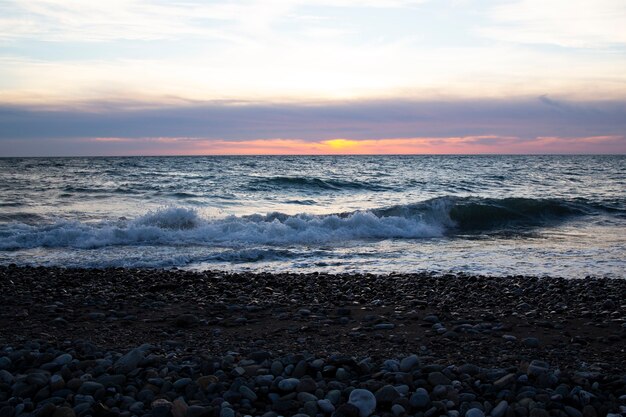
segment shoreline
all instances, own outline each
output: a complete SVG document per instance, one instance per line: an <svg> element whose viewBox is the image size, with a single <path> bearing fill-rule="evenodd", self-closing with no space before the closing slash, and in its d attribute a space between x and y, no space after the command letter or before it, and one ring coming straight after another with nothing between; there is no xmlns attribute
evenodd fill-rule
<svg viewBox="0 0 626 417"><path fill-rule="evenodd" d="M9 403L18 375L43 366L48 379L69 367L103 385L103 394L84 407L66 399L59 400L50 416L35 413L40 404L33 404L34 417L60 417L53 413L64 407L73 410L66 417L93 415L100 417L147 415L158 417L197 417L264 414L355 415L349 403L352 389L367 389L377 398L376 415L475 416L469 408L498 417L527 416L593 417L626 411L626 280L603 278L574 279L525 277L502 278L459 275L402 274L378 275L197 272L178 270L82 269L0 266L0 369L8 357L13 384L0 380L0 407L12 407L11 417L16 416L16 404ZM120 372L115 365L122 354L140 357L132 370L124 370L125 380L140 378L136 385L149 384L148 375L172 382L166 388L152 384L153 395L131 408L108 395L125 389L120 383L110 390L97 379ZM202 378L212 375L224 390L200 395ZM429 398L427 406L416 406L422 388ZM334 386L341 388L332 396L333 413L325 400ZM71 355L68 363L47 365L65 354ZM296 387L306 379L312 390L299 392ZM466 390L472 390L473 401L458 399ZM575 386L593 395L582 401ZM190 376L183 372L185 361L192 361ZM212 357L220 363L219 369L208 369ZM282 372L270 369L277 360L284 366ZM522 391L532 386L534 394L525 398ZM267 372L269 385L256 381ZM238 394L228 400L233 387ZM180 388L172 388L183 377Z"/></svg>

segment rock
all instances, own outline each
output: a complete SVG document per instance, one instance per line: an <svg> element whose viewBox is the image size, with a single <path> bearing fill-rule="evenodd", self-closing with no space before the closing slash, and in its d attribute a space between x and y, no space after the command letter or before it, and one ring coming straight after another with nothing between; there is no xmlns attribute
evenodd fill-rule
<svg viewBox="0 0 626 417"><path fill-rule="evenodd" d="M198 317L192 314L180 314L175 320L175 325L178 327L184 328L196 326L199 322L199 321Z"/></svg>
<svg viewBox="0 0 626 417"><path fill-rule="evenodd" d="M537 377L548 372L549 370L549 365L545 362L537 360L533 360L529 365L527 371L527 375Z"/></svg>
<svg viewBox="0 0 626 417"><path fill-rule="evenodd" d="M567 414L570 417L583 417L583 416L582 412L570 406L566 406L565 405L564 410Z"/></svg>
<svg viewBox="0 0 626 417"><path fill-rule="evenodd" d="M9 405L4 405L6 406L0 407L0 417L14 417L15 413L15 409L14 407Z"/></svg>
<svg viewBox="0 0 626 417"><path fill-rule="evenodd" d="M313 392L317 389L317 386L316 381L309 377L305 377L305 378L300 379L299 383L297 387L297 392L308 392L312 393Z"/></svg>
<svg viewBox="0 0 626 417"><path fill-rule="evenodd" d="M428 392L423 388L417 388L415 393L411 395L410 400L410 405L415 408L419 408L422 409L427 407L430 403L430 398Z"/></svg>
<svg viewBox="0 0 626 417"><path fill-rule="evenodd" d="M278 384L278 388L284 391L294 391L297 387L300 381L298 379L294 378L288 378L281 380Z"/></svg>
<svg viewBox="0 0 626 417"><path fill-rule="evenodd" d="M404 415L406 413L405 408L398 404L394 404L391 408L392 414L397 417Z"/></svg>
<svg viewBox="0 0 626 417"><path fill-rule="evenodd" d="M502 377L495 381L494 381L493 385L496 389L500 390L508 386L514 382L516 378L516 374L511 373Z"/></svg>
<svg viewBox="0 0 626 417"><path fill-rule="evenodd" d="M449 385L451 384L451 380L443 374L440 372L432 372L428 374L428 381L432 386L441 385Z"/></svg>
<svg viewBox="0 0 626 417"><path fill-rule="evenodd" d="M466 412L465 417L485 417L485 415L483 411L478 408L471 408Z"/></svg>
<svg viewBox="0 0 626 417"><path fill-rule="evenodd" d="M151 403L152 413L152 417L167 417L171 415L171 409L173 405L165 399L156 399Z"/></svg>
<svg viewBox="0 0 626 417"><path fill-rule="evenodd" d="M89 394L93 395L97 390L102 389L105 387L101 384L97 382L91 381L85 381L80 387L78 391L81 394Z"/></svg>
<svg viewBox="0 0 626 417"><path fill-rule="evenodd" d="M0 370L6 370L11 366L12 362L9 357L4 356L2 357L0 357Z"/></svg>
<svg viewBox="0 0 626 417"><path fill-rule="evenodd" d="M342 405L336 409L335 414L334 412L333 417L361 417L359 408L352 404L348 403Z"/></svg>
<svg viewBox="0 0 626 417"><path fill-rule="evenodd" d="M376 406L377 402L376 398L373 393L367 390L363 389L354 389L350 394L348 403L354 406L358 409L359 413L359 417L367 417L374 413Z"/></svg>
<svg viewBox="0 0 626 417"><path fill-rule="evenodd" d="M36 417L51 417L56 410L56 406L52 403L46 403L43 407L39 408L35 413Z"/></svg>
<svg viewBox="0 0 626 417"><path fill-rule="evenodd" d="M616 307L616 305L611 299L606 299L602 305L602 308L603 310L614 311Z"/></svg>
<svg viewBox="0 0 626 417"><path fill-rule="evenodd" d="M522 344L527 347L532 348L538 348L540 344L538 339L534 337L527 337L522 340Z"/></svg>
<svg viewBox="0 0 626 417"><path fill-rule="evenodd" d="M175 390L182 390L188 386L192 381L192 379L190 378L181 378L177 380L172 385Z"/></svg>
<svg viewBox="0 0 626 417"><path fill-rule="evenodd" d="M335 408L331 401L327 399L323 399L317 401L318 406L321 411L326 414L330 414L334 412Z"/></svg>
<svg viewBox="0 0 626 417"><path fill-rule="evenodd" d="M193 405L189 407L188 408L186 417L208 417L210 410L205 407L198 405Z"/></svg>
<svg viewBox="0 0 626 417"><path fill-rule="evenodd" d="M222 407L220 411L219 417L235 417L235 412L232 408L228 407Z"/></svg>
<svg viewBox="0 0 626 417"><path fill-rule="evenodd" d="M60 407L56 409L57 410L53 413L53 417L75 417L75 413L73 409L69 407Z"/></svg>
<svg viewBox="0 0 626 417"><path fill-rule="evenodd" d="M258 397L256 393L246 386L244 385L239 386L239 391L243 397L251 401L256 401Z"/></svg>
<svg viewBox="0 0 626 417"><path fill-rule="evenodd" d="M73 359L72 355L66 353L58 356L54 359L53 363L54 363L61 366L69 364Z"/></svg>
<svg viewBox="0 0 626 417"><path fill-rule="evenodd" d="M119 374L127 374L131 372L137 368L139 364L144 358L143 353L139 348L135 348L130 351L116 361L113 367L115 372Z"/></svg>
<svg viewBox="0 0 626 417"><path fill-rule="evenodd" d="M400 363L400 370L403 372L408 372L419 366L419 359L416 355L412 355L402 359Z"/></svg>
<svg viewBox="0 0 626 417"><path fill-rule="evenodd" d="M381 323L374 325L373 329L374 328L376 330L390 330L395 328L395 324L389 323Z"/></svg>
<svg viewBox="0 0 626 417"><path fill-rule="evenodd" d="M392 385L386 385L376 391L375 396L376 402L380 404L383 403L390 403L401 396L399 393Z"/></svg>
<svg viewBox="0 0 626 417"><path fill-rule="evenodd" d="M65 386L65 382L62 376L57 374L55 374L51 376L50 381L50 388L52 392L60 390L64 388Z"/></svg>
<svg viewBox="0 0 626 417"><path fill-rule="evenodd" d="M547 410L539 408L533 408L530 412L530 417L549 417L550 415Z"/></svg>
<svg viewBox="0 0 626 417"><path fill-rule="evenodd" d="M272 362L270 370L274 376L278 376L282 374L284 369L284 366L281 361L276 360Z"/></svg>
<svg viewBox="0 0 626 417"><path fill-rule="evenodd" d="M183 398L179 398L175 400L174 400L172 404L171 411L173 417L186 417L188 406L184 399Z"/></svg>
<svg viewBox="0 0 626 417"><path fill-rule="evenodd" d="M14 378L12 374L6 370L2 369L1 371L0 369L0 383L3 383L9 385L13 384Z"/></svg>
<svg viewBox="0 0 626 417"><path fill-rule="evenodd" d="M508 408L508 402L504 400L497 404L491 411L491 417L503 417L505 414Z"/></svg>

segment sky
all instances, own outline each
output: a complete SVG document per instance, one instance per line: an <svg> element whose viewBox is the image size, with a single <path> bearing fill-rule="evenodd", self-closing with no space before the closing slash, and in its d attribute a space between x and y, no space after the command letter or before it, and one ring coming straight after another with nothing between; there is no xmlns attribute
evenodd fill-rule
<svg viewBox="0 0 626 417"><path fill-rule="evenodd" d="M175 0L0 0L0 156L256 154L515 153L626 153L626 2L622 0L236 0L225 1Z"/></svg>

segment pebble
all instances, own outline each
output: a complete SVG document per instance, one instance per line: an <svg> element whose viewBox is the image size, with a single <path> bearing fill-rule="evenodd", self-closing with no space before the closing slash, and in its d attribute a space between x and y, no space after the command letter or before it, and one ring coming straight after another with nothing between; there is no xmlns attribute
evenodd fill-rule
<svg viewBox="0 0 626 417"><path fill-rule="evenodd" d="M451 380L443 374L440 372L432 372L428 374L428 381L432 386L441 385L447 385L451 384Z"/></svg>
<svg viewBox="0 0 626 417"><path fill-rule="evenodd" d="M408 372L419 366L419 359L416 355L412 355L402 359L400 363L400 370L403 372Z"/></svg>
<svg viewBox="0 0 626 417"><path fill-rule="evenodd" d="M354 389L350 394L348 403L356 407L359 411L359 417L367 417L374 413L376 409L377 400L373 393L368 390L362 389Z"/></svg>
<svg viewBox="0 0 626 417"><path fill-rule="evenodd" d="M430 398L428 392L423 388L419 388L410 396L410 403L412 407L419 408L426 408L430 403Z"/></svg>
<svg viewBox="0 0 626 417"><path fill-rule="evenodd" d="M143 352L137 348L130 351L115 362L114 367L115 372L119 374L127 374L131 372L137 368L139 364L143 359Z"/></svg>
<svg viewBox="0 0 626 417"><path fill-rule="evenodd" d="M505 400L504 400L500 402L491 410L490 416L491 414L491 417L503 417L505 414L508 408L509 403Z"/></svg>
<svg viewBox="0 0 626 417"><path fill-rule="evenodd" d="M465 417L485 417L485 415L483 411L481 409L477 408L471 408L466 412Z"/></svg>
<svg viewBox="0 0 626 417"><path fill-rule="evenodd" d="M281 380L278 384L278 388L284 391L294 391L298 386L300 381L298 379L294 378L288 378Z"/></svg>
<svg viewBox="0 0 626 417"><path fill-rule="evenodd" d="M538 348L540 344L539 339L534 337L527 337L522 340L522 344L530 348Z"/></svg>

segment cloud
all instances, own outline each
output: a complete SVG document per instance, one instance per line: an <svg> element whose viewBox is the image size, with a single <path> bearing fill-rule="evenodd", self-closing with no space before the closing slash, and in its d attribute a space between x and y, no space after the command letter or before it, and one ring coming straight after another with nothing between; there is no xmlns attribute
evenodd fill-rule
<svg viewBox="0 0 626 417"><path fill-rule="evenodd" d="M495 39L528 44L549 44L563 47L588 48L622 47L626 45L626 2L619 0L518 0L499 4L489 11L488 15L496 24L479 29L479 33Z"/></svg>
<svg viewBox="0 0 626 417"><path fill-rule="evenodd" d="M419 0L368 0L364 1L350 0L237 0L225 2L209 2L196 0L165 2L153 0L110 0L106 1L60 0L6 0L0 6L0 39L8 40L26 38L36 38L48 41L98 42L118 40L151 40L178 39L182 37L210 38L233 41L254 40L254 36L268 31L271 25L279 20L293 17L298 8L309 5L320 7L396 8L412 6L424 2Z"/></svg>
<svg viewBox="0 0 626 417"><path fill-rule="evenodd" d="M595 152L626 152L626 101L600 101L578 102L539 97L528 99L495 99L444 101L379 100L301 103L208 102L162 107L129 103L90 102L81 107L0 106L0 154L26 154L34 152L72 153L79 150L84 154L121 153L312 153L406 153L409 148L419 152L438 153L450 148L461 152Z"/></svg>

